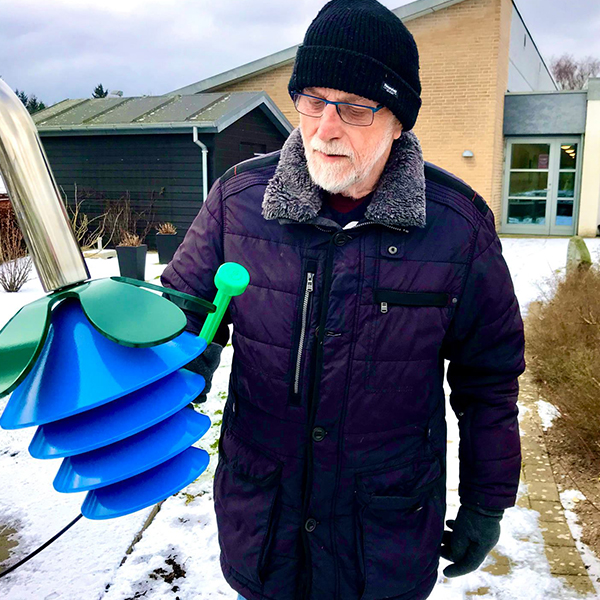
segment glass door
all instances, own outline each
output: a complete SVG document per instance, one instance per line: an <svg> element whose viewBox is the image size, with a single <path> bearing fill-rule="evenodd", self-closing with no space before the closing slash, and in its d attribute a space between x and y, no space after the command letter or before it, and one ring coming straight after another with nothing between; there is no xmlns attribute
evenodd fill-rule
<svg viewBox="0 0 600 600"><path fill-rule="evenodd" d="M514 233L548 235L572 235L575 231L578 196L579 152L580 138L514 138L507 141L502 228L503 233Z"/></svg>
<svg viewBox="0 0 600 600"><path fill-rule="evenodd" d="M557 144L557 163L551 188L554 207L551 215L550 234L561 235L572 235L575 231L575 201L578 184L579 145L578 141L561 140L560 145Z"/></svg>

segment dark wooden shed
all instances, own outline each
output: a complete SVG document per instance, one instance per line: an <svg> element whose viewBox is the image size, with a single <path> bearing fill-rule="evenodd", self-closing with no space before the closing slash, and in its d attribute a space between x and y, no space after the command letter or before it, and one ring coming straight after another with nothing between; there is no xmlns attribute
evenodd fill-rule
<svg viewBox="0 0 600 600"><path fill-rule="evenodd" d="M181 240L202 205L205 185L209 190L215 180L234 164L257 155L280 149L293 127L265 93L249 92L149 97L66 100L34 115L43 145L57 183L72 204L77 186L78 196L87 195L84 205L86 213L92 217L104 212L108 201L114 201L127 194L134 209L141 211L153 204L155 221L175 223ZM154 242L154 230L146 240L152 246Z"/></svg>

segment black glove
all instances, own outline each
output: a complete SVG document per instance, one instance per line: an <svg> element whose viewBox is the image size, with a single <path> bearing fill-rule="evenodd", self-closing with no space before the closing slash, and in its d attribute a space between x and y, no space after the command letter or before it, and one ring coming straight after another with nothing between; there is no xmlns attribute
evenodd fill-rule
<svg viewBox="0 0 600 600"><path fill-rule="evenodd" d="M206 384L202 392L197 398L192 401L195 403L201 403L207 401L207 395L211 388L212 379L214 372L218 367L223 347L213 342L209 344L205 351L199 356L185 366L185 368L204 377Z"/></svg>
<svg viewBox="0 0 600 600"><path fill-rule="evenodd" d="M444 531L442 541L441 556L454 563L445 568L443 572L446 577L455 577L464 575L477 569L482 563L487 555L494 547L499 540L500 532L500 521L503 515L504 510L494 510L464 504L460 506L456 520L449 520L445 523L453 531Z"/></svg>

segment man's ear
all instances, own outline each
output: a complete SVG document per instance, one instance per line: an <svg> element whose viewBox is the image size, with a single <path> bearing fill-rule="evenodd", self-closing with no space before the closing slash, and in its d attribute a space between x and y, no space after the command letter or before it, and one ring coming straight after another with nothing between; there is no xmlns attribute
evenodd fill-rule
<svg viewBox="0 0 600 600"><path fill-rule="evenodd" d="M394 131L393 136L394 140L398 140L401 136L403 129L402 123L399 121L394 117L396 122L394 126Z"/></svg>

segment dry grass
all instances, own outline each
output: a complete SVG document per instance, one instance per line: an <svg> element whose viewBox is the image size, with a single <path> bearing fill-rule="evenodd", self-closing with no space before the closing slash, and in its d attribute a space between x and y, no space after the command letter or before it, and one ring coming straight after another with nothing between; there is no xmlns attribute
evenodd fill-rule
<svg viewBox="0 0 600 600"><path fill-rule="evenodd" d="M550 402L560 409L564 426L577 453L596 464L600 458L600 265L596 264L588 270L577 271L556 280L550 295L530 312L526 322L527 356L528 367L542 394Z"/></svg>
<svg viewBox="0 0 600 600"><path fill-rule="evenodd" d="M120 246L137 247L141 246L141 242L140 238L137 234L133 234L126 231L125 230L122 234L120 243L118 245Z"/></svg>
<svg viewBox="0 0 600 600"><path fill-rule="evenodd" d="M165 235L175 235L177 232L177 228L170 222L165 222L163 223L159 223L156 229L158 234Z"/></svg>
<svg viewBox="0 0 600 600"><path fill-rule="evenodd" d="M32 260L28 255L21 232L19 228L12 210L8 210L0 212L0 285L7 292L18 292L28 279L32 269Z"/></svg>

